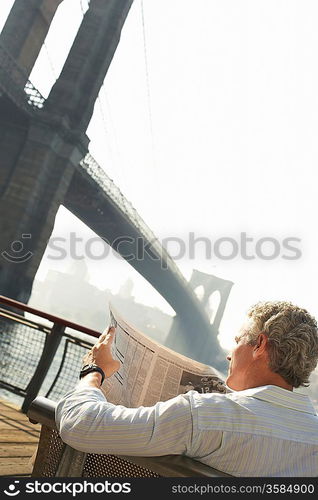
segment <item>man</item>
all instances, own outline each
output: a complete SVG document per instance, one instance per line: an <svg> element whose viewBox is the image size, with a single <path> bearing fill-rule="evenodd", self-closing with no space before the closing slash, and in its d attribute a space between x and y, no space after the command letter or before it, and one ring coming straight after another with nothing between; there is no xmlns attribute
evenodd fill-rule
<svg viewBox="0 0 318 500"><path fill-rule="evenodd" d="M111 328L101 337L85 359L85 363L95 363L98 370L84 375L76 388L58 402L56 416L57 425L63 440L75 448L87 452L137 456L154 456L170 454L183 454L233 476L281 477L285 476L318 477L318 417L308 396L293 392L293 388L307 386L310 374L318 363L318 338L316 321L307 311L287 302L265 302L256 304L249 310L247 319L236 338L236 347L227 358L230 363L226 383L229 390L227 394L210 393L202 394L192 391L148 408L141 407L133 409L113 405L106 401L100 387L103 371L108 378L119 368L119 362L112 358L110 347L114 337L115 330Z"/></svg>

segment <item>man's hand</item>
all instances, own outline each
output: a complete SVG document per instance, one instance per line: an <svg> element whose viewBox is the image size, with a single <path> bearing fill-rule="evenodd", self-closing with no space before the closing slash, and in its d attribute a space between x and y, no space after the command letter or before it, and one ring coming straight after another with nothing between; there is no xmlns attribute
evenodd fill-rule
<svg viewBox="0 0 318 500"><path fill-rule="evenodd" d="M115 333L115 327L111 327L100 336L97 342L88 353L84 356L83 360L83 364L89 364L93 363L99 366L105 373L105 377L109 378L114 373L119 370L120 366L120 362L112 357L111 348L112 343L114 339Z"/></svg>

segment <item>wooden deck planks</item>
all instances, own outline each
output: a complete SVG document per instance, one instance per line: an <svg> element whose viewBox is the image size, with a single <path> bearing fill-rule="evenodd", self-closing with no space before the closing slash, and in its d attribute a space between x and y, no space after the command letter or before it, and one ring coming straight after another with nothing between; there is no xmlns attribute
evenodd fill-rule
<svg viewBox="0 0 318 500"><path fill-rule="evenodd" d="M30 423L27 416L20 411L19 407L7 401L0 400L0 476L6 476L10 475L17 476L30 476L32 468L31 458L36 450L40 432L40 424L35 425Z"/></svg>

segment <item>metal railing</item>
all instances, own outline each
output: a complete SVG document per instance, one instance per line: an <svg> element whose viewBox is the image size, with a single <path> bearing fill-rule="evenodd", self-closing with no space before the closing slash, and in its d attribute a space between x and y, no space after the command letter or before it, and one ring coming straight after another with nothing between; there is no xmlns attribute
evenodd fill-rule
<svg viewBox="0 0 318 500"><path fill-rule="evenodd" d="M26 412L30 404L40 391L53 400L57 400L64 394L75 386L84 355L91 347L100 333L77 324L46 313L6 297L0 296L0 357L0 388L7 390L23 397L22 411Z"/></svg>
<svg viewBox="0 0 318 500"><path fill-rule="evenodd" d="M4 92L9 95L12 100L29 112L33 110L36 111L43 108L45 100L41 93L37 90L29 79L27 73L19 66L15 60L2 44L0 44L0 89Z"/></svg>

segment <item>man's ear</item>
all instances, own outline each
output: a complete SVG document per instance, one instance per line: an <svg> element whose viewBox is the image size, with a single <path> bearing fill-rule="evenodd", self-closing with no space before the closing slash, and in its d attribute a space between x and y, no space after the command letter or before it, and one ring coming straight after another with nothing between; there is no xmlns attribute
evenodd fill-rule
<svg viewBox="0 0 318 500"><path fill-rule="evenodd" d="M266 335L261 333L258 337L256 343L254 347L254 356L259 357L259 356L263 356L267 351L268 342L268 338Z"/></svg>

